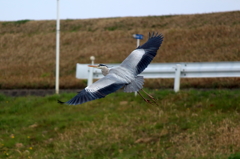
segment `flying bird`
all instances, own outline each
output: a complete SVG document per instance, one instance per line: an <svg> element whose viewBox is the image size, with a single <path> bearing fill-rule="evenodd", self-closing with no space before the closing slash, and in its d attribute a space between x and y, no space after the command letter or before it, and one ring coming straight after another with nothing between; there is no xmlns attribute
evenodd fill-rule
<svg viewBox="0 0 240 159"><path fill-rule="evenodd" d="M81 91L74 97L66 102L57 101L62 104L75 105L81 104L86 102L101 98L103 98L107 95L116 91L123 87L125 92L129 93L132 92L136 92L147 102L151 103L150 100L144 98L139 92L143 88L144 80L143 76L138 76L150 63L156 55L158 50L162 43L163 39L163 34L154 33L149 33L148 41L144 44L138 47L134 50L131 53L119 66L111 68L103 64L96 65L89 65L89 67L93 67L101 69L102 73L105 76ZM155 102L154 98L148 94L144 91L151 99Z"/></svg>

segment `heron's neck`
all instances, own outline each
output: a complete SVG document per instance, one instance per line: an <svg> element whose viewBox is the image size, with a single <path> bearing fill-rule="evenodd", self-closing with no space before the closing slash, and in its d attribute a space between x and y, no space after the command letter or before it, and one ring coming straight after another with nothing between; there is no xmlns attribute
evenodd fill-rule
<svg viewBox="0 0 240 159"><path fill-rule="evenodd" d="M101 70L103 75L106 76L109 72L109 68L102 68Z"/></svg>

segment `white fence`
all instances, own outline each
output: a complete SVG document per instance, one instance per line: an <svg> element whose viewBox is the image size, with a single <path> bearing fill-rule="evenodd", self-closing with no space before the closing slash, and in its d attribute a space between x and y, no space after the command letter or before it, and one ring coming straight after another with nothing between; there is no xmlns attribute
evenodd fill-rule
<svg viewBox="0 0 240 159"><path fill-rule="evenodd" d="M180 86L180 78L206 78L227 77L240 77L240 62L197 62L195 63L153 63L148 66L140 75L145 77L143 78L174 78L174 91L178 93ZM98 79L103 77L103 76L100 69L96 69L88 67L88 64L77 64L76 78L81 79L88 79L88 85L92 83L92 79ZM120 64L106 64L107 66L112 67L119 65Z"/></svg>

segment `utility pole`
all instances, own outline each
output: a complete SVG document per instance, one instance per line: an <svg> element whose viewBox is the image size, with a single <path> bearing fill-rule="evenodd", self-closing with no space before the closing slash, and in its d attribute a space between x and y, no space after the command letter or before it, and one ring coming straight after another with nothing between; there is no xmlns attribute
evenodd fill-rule
<svg viewBox="0 0 240 159"><path fill-rule="evenodd" d="M60 27L59 12L59 0L57 0L57 14L56 29L56 81L55 86L56 94L59 94L59 65L60 61L59 63L60 59Z"/></svg>

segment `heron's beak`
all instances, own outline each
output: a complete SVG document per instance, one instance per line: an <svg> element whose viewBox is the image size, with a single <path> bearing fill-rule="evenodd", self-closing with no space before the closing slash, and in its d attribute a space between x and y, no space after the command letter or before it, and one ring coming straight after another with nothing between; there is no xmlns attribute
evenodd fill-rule
<svg viewBox="0 0 240 159"><path fill-rule="evenodd" d="M99 67L96 65L88 65L88 67L92 67L97 68Z"/></svg>

